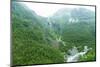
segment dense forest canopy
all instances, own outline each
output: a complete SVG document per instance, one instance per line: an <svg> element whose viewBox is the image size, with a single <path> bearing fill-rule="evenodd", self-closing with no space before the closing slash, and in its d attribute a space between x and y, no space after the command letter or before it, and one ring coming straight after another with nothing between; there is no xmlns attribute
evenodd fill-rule
<svg viewBox="0 0 100 67"><path fill-rule="evenodd" d="M12 15L12 46L13 52L12 50L13 60L13 65L17 65L32 64L38 64L55 63L62 63L66 61L67 59L64 58L65 55L70 55L69 50L73 48L74 46L74 51L75 49L77 54L78 50L80 52L84 50L82 49L87 49L87 47L91 48L84 56L80 56L79 60L77 61L94 61L96 56L95 55L95 34L96 36L95 27L95 12L88 9L82 8L74 8L72 9L68 8L64 8L59 10L54 14L52 16L46 17L41 16L36 14L36 12L30 9L24 4L22 4L18 2L12 2L12 11L11 9ZM77 51L76 49L77 47ZM72 52L71 50L70 52Z"/></svg>

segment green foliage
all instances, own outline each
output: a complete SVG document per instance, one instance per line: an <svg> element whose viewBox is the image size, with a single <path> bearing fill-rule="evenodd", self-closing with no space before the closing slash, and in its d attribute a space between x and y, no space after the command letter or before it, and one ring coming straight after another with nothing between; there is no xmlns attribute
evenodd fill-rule
<svg viewBox="0 0 100 67"><path fill-rule="evenodd" d="M63 58L61 54L60 56L60 51L56 50L57 49L52 48L48 45L44 44L40 44L34 41L26 40L27 41L23 41L19 42L19 41L14 42L13 51L13 64L17 65L24 64L39 64L52 63L56 63L63 62Z"/></svg>
<svg viewBox="0 0 100 67"><path fill-rule="evenodd" d="M25 24L29 23L31 22L26 22L25 20L21 21L23 20L20 21L20 19L16 20L16 18L12 18L14 19L13 22L14 22L13 25L13 46L12 44L13 48L13 64L15 65L19 64L17 65L24 64L37 64L50 63L54 63L63 62L64 58L63 60L63 55L60 54L62 53L58 50L49 46L50 45L45 44L45 43L42 38L42 34L43 34L40 28L36 27L35 29L34 27L30 29L28 25L27 26L22 23L25 22Z"/></svg>
<svg viewBox="0 0 100 67"><path fill-rule="evenodd" d="M49 21L46 20L48 19L37 15L34 11L32 11L25 6L25 5L14 2L12 2L12 41L12 49L13 49L12 53L13 61L13 65L17 65L32 64L38 64L55 63L59 63L64 62L64 53L67 53L68 55L68 50L75 46L77 47L79 51L82 51L84 46L88 45L87 46L92 48L92 50L88 52L85 56L80 57L80 60L78 61L94 61L96 56L95 55L95 24L94 19L90 21L90 15L93 19L94 15L91 14L94 12L87 11L84 13L84 11L83 10L83 14L79 14L77 17L75 13L81 12L76 10L75 11L75 12L69 10L69 12L72 12L72 18L77 18L81 17L81 20L79 18L79 22L75 23L71 23L67 20L71 17L66 14L66 10L62 10L62 11L55 14L53 15L55 16L51 17L51 23L54 19L56 21L52 23L52 28L49 27ZM64 46L61 42L54 42L60 35L63 42L64 40L65 44ZM59 48L55 47L52 46L57 45L58 45ZM87 18L84 18L88 15L86 13L88 13L89 14ZM81 21L82 20L88 20L85 22ZM62 12L63 11L65 12Z"/></svg>
<svg viewBox="0 0 100 67"><path fill-rule="evenodd" d="M95 50L91 50L93 51L89 51L86 55L82 56L81 56L79 61L95 61L96 59L96 57Z"/></svg>
<svg viewBox="0 0 100 67"><path fill-rule="evenodd" d="M43 39L43 27L42 29L41 25L38 24L38 20L34 19L36 20L30 19L26 19L24 18L26 17L22 18L23 17L19 18L18 13L17 15L14 11L12 14L12 35L13 35L12 37L13 41L12 45L13 53L12 51L13 55L13 65L19 65L23 64L21 65L28 64L39 64L54 63L58 63L63 62L64 58L63 60L63 56L60 51L52 47L48 44L47 45Z"/></svg>

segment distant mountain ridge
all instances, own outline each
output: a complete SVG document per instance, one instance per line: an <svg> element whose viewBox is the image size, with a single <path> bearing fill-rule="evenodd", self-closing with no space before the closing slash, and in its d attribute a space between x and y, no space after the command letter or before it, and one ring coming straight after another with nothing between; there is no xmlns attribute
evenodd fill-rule
<svg viewBox="0 0 100 67"><path fill-rule="evenodd" d="M23 64L37 64L54 63L60 63L64 62L64 53L68 53L68 50L74 46L79 47L80 47L80 52L85 44L86 45L93 48L93 51L95 51L95 31L95 14L94 12L87 9L81 8L75 9L77 8L72 9L68 8L64 8L57 11L53 16L45 17L40 16L35 13L36 12L30 9L24 4L17 2L12 2L12 28L13 48L13 63L14 65ZM90 54L92 55L93 53L93 56L88 56L93 59L94 59L93 57L95 56L94 53L91 52Z"/></svg>

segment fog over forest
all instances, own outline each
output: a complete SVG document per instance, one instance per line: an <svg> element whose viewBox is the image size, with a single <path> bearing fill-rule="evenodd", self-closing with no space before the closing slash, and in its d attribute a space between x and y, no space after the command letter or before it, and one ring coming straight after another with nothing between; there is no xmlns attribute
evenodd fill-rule
<svg viewBox="0 0 100 67"><path fill-rule="evenodd" d="M72 5L54 4L33 3L23 2L18 2L12 1L12 39L13 39L12 43L12 47L13 51L12 50L13 60L13 65L17 65L34 64L43 64L60 63L71 62L90 61L94 61L96 60L95 49L96 44L95 41L96 37L95 22L95 7L91 6L86 6Z"/></svg>

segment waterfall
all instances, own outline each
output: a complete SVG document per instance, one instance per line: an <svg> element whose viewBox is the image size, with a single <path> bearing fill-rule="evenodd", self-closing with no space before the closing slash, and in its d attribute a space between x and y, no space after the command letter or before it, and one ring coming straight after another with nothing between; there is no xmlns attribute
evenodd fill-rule
<svg viewBox="0 0 100 67"><path fill-rule="evenodd" d="M91 48L90 49L86 46L84 46L84 50L81 52L80 53L76 47L74 47L70 50L69 51L70 55L69 55L65 56L67 55L64 56L65 60L65 62L77 62L78 61L80 56L84 56Z"/></svg>

